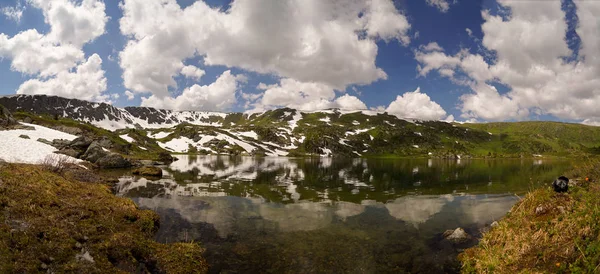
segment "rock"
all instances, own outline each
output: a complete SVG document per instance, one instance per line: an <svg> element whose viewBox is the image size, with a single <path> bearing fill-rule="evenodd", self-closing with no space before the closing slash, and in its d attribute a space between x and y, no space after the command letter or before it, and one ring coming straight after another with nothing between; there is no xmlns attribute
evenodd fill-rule
<svg viewBox="0 0 600 274"><path fill-rule="evenodd" d="M552 184L554 191L559 193L563 193L568 191L568 186L569 180L568 178L564 176L561 176L555 180Z"/></svg>
<svg viewBox="0 0 600 274"><path fill-rule="evenodd" d="M81 135L83 134L83 130L80 130L82 129L76 127L72 127L64 126L61 125L59 126L54 127L54 129L59 131L74 135Z"/></svg>
<svg viewBox="0 0 600 274"><path fill-rule="evenodd" d="M557 210L558 210L560 214L562 214L566 213L566 211L564 207L562 206L557 206Z"/></svg>
<svg viewBox="0 0 600 274"><path fill-rule="evenodd" d="M158 157L158 161L162 162L166 164L169 164L173 162L174 161L174 157L169 154L170 153L161 152Z"/></svg>
<svg viewBox="0 0 600 274"><path fill-rule="evenodd" d="M106 136L102 136L100 139L96 140L101 146L105 148L110 149L114 147L114 143L107 137Z"/></svg>
<svg viewBox="0 0 600 274"><path fill-rule="evenodd" d="M65 149L60 149L57 153L65 155L76 158L79 158L82 154L82 152L81 151L70 148L63 148Z"/></svg>
<svg viewBox="0 0 600 274"><path fill-rule="evenodd" d="M97 141L93 141L89 146L85 152L81 157L81 159L86 160L97 165L101 168L124 168L131 167L132 163L119 154L111 152L101 146L101 142Z"/></svg>
<svg viewBox="0 0 600 274"><path fill-rule="evenodd" d="M45 144L53 146L53 143L46 139L42 138L38 138L37 141Z"/></svg>
<svg viewBox="0 0 600 274"><path fill-rule="evenodd" d="M104 149L98 142L94 141L87 147L87 149L85 152L81 157L81 159L86 160L90 162L95 163L100 159L108 155L109 155L110 152Z"/></svg>
<svg viewBox="0 0 600 274"><path fill-rule="evenodd" d="M27 135L21 134L23 135L19 135L20 138L26 139L30 139L31 138Z"/></svg>
<svg viewBox="0 0 600 274"><path fill-rule="evenodd" d="M540 206L536 207L535 212L536 215L541 215L545 213L546 211L545 206L544 208L541 204Z"/></svg>
<svg viewBox="0 0 600 274"><path fill-rule="evenodd" d="M134 170L132 174L146 176L158 177L162 177L162 169L156 167L150 166L146 166Z"/></svg>
<svg viewBox="0 0 600 274"><path fill-rule="evenodd" d="M115 153L109 153L109 154L101 158L94 163L99 166L101 168L127 168L132 166L131 162L120 155Z"/></svg>
<svg viewBox="0 0 600 274"><path fill-rule="evenodd" d="M460 227L454 230L448 230L444 232L443 237L450 242L458 244L459 243L463 243L470 240L472 237L468 234Z"/></svg>
<svg viewBox="0 0 600 274"><path fill-rule="evenodd" d="M54 139L52 142L52 146L53 146L60 150L61 149L69 147L71 143L71 141L62 139Z"/></svg>
<svg viewBox="0 0 600 274"><path fill-rule="evenodd" d="M90 263L94 263L95 262L93 258L90 254L89 251L85 251L83 249L81 253L76 255L76 259L80 261L85 261Z"/></svg>
<svg viewBox="0 0 600 274"><path fill-rule="evenodd" d="M490 227L493 228L497 227L499 224L497 221L495 221L491 223Z"/></svg>
<svg viewBox="0 0 600 274"><path fill-rule="evenodd" d="M44 263L43 262L40 266L41 269L43 270L47 270L48 269L48 265Z"/></svg>
<svg viewBox="0 0 600 274"><path fill-rule="evenodd" d="M162 163L156 161L148 160L139 160L138 162L138 166L150 166L161 165Z"/></svg>
<svg viewBox="0 0 600 274"><path fill-rule="evenodd" d="M4 106L0 105L0 128L9 128L13 126L18 125L17 121L14 118L10 112Z"/></svg>
<svg viewBox="0 0 600 274"><path fill-rule="evenodd" d="M90 137L86 136L82 136L73 140L69 145L69 146L74 148L76 149L80 149L85 150L90 146L93 141Z"/></svg>
<svg viewBox="0 0 600 274"><path fill-rule="evenodd" d="M25 123L31 124L33 122L32 118L28 117L25 117L23 120L24 124Z"/></svg>

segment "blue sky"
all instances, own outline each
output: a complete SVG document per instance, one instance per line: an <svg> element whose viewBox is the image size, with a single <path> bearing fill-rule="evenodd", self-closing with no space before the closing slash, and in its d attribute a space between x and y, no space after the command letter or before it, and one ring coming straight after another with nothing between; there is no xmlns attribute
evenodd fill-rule
<svg viewBox="0 0 600 274"><path fill-rule="evenodd" d="M425 118L446 119L450 114L458 120L488 121L521 120L557 120L594 123L600 115L594 111L582 111L561 97L573 95L568 93L549 98L545 97L556 92L553 87L544 87L548 81L541 78L529 84L510 76L512 72L531 73L531 68L544 66L558 78L563 74L567 78L565 66L575 68L579 61L582 70L595 70L596 66L579 49L583 46L576 27L588 24L592 27L596 22L582 14L583 8L569 0L531 12L532 7L548 4L540 1L519 1L527 4L516 4L505 1L483 0L478 1L414 0L364 0L355 19L368 18L376 3L389 11L391 2L396 11L376 15L381 17L390 16L399 25L392 29L365 27L355 32L358 39L371 41L377 47L374 59L357 60L356 55L367 51L336 55L332 60L314 61L324 67L343 68L345 64L366 68L371 60L376 63L364 73L374 72L376 68L384 71L387 77L374 76L353 80L362 73L342 75L343 80L330 82L309 71L321 67L288 65L297 61L293 59L278 61L286 52L277 52L278 46L271 52L249 51L248 56L229 57L236 49L225 49L233 43L250 43L247 48L269 46L268 41L224 40L207 46L205 41L192 43L189 55L175 53L164 63L179 63L175 69L162 74L157 88L145 80L164 67L158 62L143 63L156 57L137 59L135 50L148 51L142 47L144 39L186 29L193 37L202 35L204 23L209 27L212 22L197 21L183 26L170 23L164 30L138 29L123 30L120 19L136 12L136 0L120 1L83 0L79 1L59 0L46 1L0 0L4 16L0 16L0 31L6 38L4 49L0 38L0 94L41 93L92 100L110 101L119 107L144 105L167 108L231 111L242 111L286 106L310 108L320 102L326 107L362 107L360 103L350 105L337 103L336 99L346 95L355 97L368 108L380 107L400 116L417 115ZM55 34L62 23L52 19L52 14L63 7L72 8L74 19L79 11L84 21L104 10L104 23L101 34L94 37L81 38L83 55L64 73L75 73L75 67L89 61L91 56L97 54L101 60L98 70L103 72L103 77L93 79L107 81L105 86L99 85L96 94L62 93L61 88L73 86L55 83L73 77L57 79L51 89L46 82L59 74L26 73L24 68L14 67L14 63L30 53L24 51L17 55L17 49L7 46L21 32L34 29L55 45L62 46L73 41L59 40L69 35ZM232 1L206 0L206 4L219 15L232 15L223 22L235 21L234 16L253 15L240 0ZM133 18L135 24L147 25L164 17L174 21L188 19L171 17L167 7L156 4L161 1L141 1L144 5L154 2L156 18L146 13L146 18ZM588 83L587 87L573 88L582 96L574 96L593 105L599 93L591 84L597 79L591 76L577 81ZM231 71L234 94L207 87L226 72ZM192 9L209 14L193 0L173 0L179 14L192 13ZM533 35L527 31L540 31L547 22L555 22L556 37L518 38ZM501 28L518 28L512 47L523 47L523 52L514 52L505 41L509 37ZM180 67L190 65L204 73L199 79L178 72ZM290 10L268 5L273 1L263 0L263 9L284 13ZM126 61L119 57L128 43L139 44L128 49L132 57ZM553 45L546 57L534 53L545 50L536 40ZM101 2L102 9L95 9L92 15L84 13L86 6ZM148 45L152 49L164 45L164 51L179 51L177 47L163 44ZM29 79L40 81L27 89L19 87ZM466 61L481 58L477 71ZM282 97L289 96L308 101L295 103ZM8 16L11 10L23 12L19 18ZM132 81L125 81L124 71L132 71ZM187 90L195 85L197 90L179 98ZM248 93L261 97L248 101ZM292 84L284 86L284 79L294 80ZM311 95L303 94L310 88L316 89ZM590 33L580 32L591 42ZM272 88L256 88L262 83ZM125 91L131 91L132 99L125 95ZM586 9L595 16L594 7ZM308 2L288 0L303 5ZM272 20L286 20L285 15ZM277 42L278 35L268 36ZM231 4L240 6L233 12ZM342 43L338 51L349 45ZM564 59L560 65L552 61ZM436 47L424 48L434 42ZM156 68L145 71L143 66ZM528 79L538 79L533 73ZM589 50L598 45L590 43ZM410 26L401 25L404 19ZM212 33L211 40L219 37ZM201 103L189 104L196 99ZM258 32L256 37L266 37Z"/></svg>

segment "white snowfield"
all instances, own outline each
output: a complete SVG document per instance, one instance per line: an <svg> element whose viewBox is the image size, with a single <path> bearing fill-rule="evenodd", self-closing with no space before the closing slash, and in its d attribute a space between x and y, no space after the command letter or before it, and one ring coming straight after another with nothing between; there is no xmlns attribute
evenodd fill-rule
<svg viewBox="0 0 600 274"><path fill-rule="evenodd" d="M36 130L6 130L0 131L0 158L7 162L37 164L41 163L48 155L52 155L57 149L52 146L37 141L38 138L42 138L50 141L57 139L74 140L77 136L65 133L38 125L24 123L21 124L34 127ZM75 162L79 162L81 160L63 155L60 157L67 157ZM19 137L21 135L26 135L31 139L26 139Z"/></svg>
<svg viewBox="0 0 600 274"><path fill-rule="evenodd" d="M215 116L225 118L228 113L212 112L189 111L175 112L170 112L165 117L166 120L171 120L180 121L173 123L151 123L147 120L145 120L135 117L125 110L121 109L122 120L110 120L106 114L103 120L84 120L85 122L89 122L94 125L112 131L119 129L130 128L135 128L136 124L144 128L167 128L175 126L184 121L195 125L204 126L210 126L221 127L223 124L216 122L206 122L210 117ZM128 122L124 119L130 119L131 123Z"/></svg>

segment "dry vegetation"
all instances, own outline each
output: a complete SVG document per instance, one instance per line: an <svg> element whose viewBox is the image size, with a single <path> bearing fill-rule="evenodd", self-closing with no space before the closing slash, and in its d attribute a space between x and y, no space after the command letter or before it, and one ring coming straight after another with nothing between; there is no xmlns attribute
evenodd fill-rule
<svg viewBox="0 0 600 274"><path fill-rule="evenodd" d="M57 173L61 173L67 168L70 166L75 164L76 160L73 158L65 155L57 154L51 154L47 156L40 162L40 166L45 170Z"/></svg>
<svg viewBox="0 0 600 274"><path fill-rule="evenodd" d="M462 272L467 273L600 273L600 267L600 190L600 184L595 180L600 179L600 161L589 159L568 174L577 180L571 180L569 192L564 194L555 193L549 187L536 190L526 195L497 226L483 236L478 246L466 250L459 258L463 263Z"/></svg>
<svg viewBox="0 0 600 274"><path fill-rule="evenodd" d="M35 273L39 272L58 273L119 273L123 272L150 273L204 273L207 269L206 261L202 257L203 250L197 243L161 244L151 240L159 225L158 215L151 211L138 209L131 200L115 197L106 185L95 183L83 183L63 174L71 174L69 169L62 174L51 172L40 166L5 164L0 164L0 273Z"/></svg>

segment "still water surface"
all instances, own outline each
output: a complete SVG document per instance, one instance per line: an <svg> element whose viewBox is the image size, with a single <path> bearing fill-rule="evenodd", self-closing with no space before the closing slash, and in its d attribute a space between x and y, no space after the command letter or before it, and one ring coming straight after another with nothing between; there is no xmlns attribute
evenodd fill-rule
<svg viewBox="0 0 600 274"><path fill-rule="evenodd" d="M161 227L156 236L159 242L200 241L207 250L205 254L213 273L313 273L317 272L350 273L430 273L455 272L458 266L455 257L462 249L475 244L476 239L457 246L445 241L441 235L445 230L461 227L475 237L492 222L503 217L521 195L534 188L545 185L570 167L566 161L539 159L488 160L388 159L299 159L279 157L268 158L214 156L176 156L180 160L163 169L165 174L161 180L132 176L125 173L116 188L117 194L133 199L140 207L155 210L161 217Z"/></svg>

